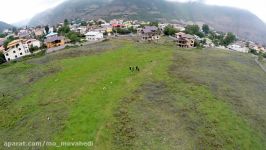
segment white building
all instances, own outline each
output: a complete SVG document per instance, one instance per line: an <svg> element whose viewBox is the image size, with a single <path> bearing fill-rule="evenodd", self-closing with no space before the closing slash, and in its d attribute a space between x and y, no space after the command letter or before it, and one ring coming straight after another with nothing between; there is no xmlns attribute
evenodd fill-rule
<svg viewBox="0 0 266 150"><path fill-rule="evenodd" d="M241 42L237 42L235 43L230 45L227 47L231 50L240 52L247 53L249 52L249 48L244 45L246 44Z"/></svg>
<svg viewBox="0 0 266 150"><path fill-rule="evenodd" d="M86 34L87 28L86 26L81 26L77 28L77 32L83 35Z"/></svg>
<svg viewBox="0 0 266 150"><path fill-rule="evenodd" d="M15 59L25 56L32 54L30 53L28 45L25 40L21 39L13 41L12 42L8 44L7 49L8 50L4 51L4 54L7 61L15 60Z"/></svg>
<svg viewBox="0 0 266 150"><path fill-rule="evenodd" d="M95 41L103 39L103 33L91 31L91 32L86 33L85 35L87 40L90 41Z"/></svg>
<svg viewBox="0 0 266 150"><path fill-rule="evenodd" d="M40 48L41 46L41 42L38 40L34 39L30 39L25 42L28 44L28 48L29 47L33 46L31 47L36 47Z"/></svg>

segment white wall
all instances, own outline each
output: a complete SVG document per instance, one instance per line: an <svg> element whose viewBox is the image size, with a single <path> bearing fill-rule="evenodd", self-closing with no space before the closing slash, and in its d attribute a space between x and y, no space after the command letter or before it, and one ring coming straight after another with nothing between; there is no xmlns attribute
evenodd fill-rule
<svg viewBox="0 0 266 150"><path fill-rule="evenodd" d="M23 44L20 42L18 47L11 48L4 52L5 57L7 61L15 60L15 59L25 56L32 54L30 52L27 44Z"/></svg>

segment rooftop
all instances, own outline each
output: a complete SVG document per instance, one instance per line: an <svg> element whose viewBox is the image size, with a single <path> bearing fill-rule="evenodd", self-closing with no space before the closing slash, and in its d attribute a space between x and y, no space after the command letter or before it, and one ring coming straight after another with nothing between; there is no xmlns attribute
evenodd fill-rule
<svg viewBox="0 0 266 150"><path fill-rule="evenodd" d="M9 43L7 47L8 48L12 47L18 44L19 43L23 43L27 40L23 39L17 39L19 40L15 40Z"/></svg>

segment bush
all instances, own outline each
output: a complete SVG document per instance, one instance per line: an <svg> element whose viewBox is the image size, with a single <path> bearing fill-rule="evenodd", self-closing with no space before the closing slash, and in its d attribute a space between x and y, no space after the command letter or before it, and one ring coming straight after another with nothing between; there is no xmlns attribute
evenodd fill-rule
<svg viewBox="0 0 266 150"><path fill-rule="evenodd" d="M30 46L29 50L32 54L33 52L38 50L39 48L35 46L34 48L31 44L31 48Z"/></svg>
<svg viewBox="0 0 266 150"><path fill-rule="evenodd" d="M255 54L253 55L258 55L257 51L254 49L250 49L250 53Z"/></svg>
<svg viewBox="0 0 266 150"><path fill-rule="evenodd" d="M172 27L174 26L169 25L167 26L166 26L164 30L164 34L168 36L171 35L175 35L176 32L177 34L178 30L174 28Z"/></svg>
<svg viewBox="0 0 266 150"><path fill-rule="evenodd" d="M127 29L120 28L116 28L115 30L114 28L115 33L117 33L123 35L129 34L132 32Z"/></svg>
<svg viewBox="0 0 266 150"><path fill-rule="evenodd" d="M203 36L204 38L204 34L201 32L200 31L200 27L197 25L189 25L185 27L185 33L193 35L196 35L202 38Z"/></svg>
<svg viewBox="0 0 266 150"><path fill-rule="evenodd" d="M72 32L67 33L66 36L67 38L71 40L72 43L75 43L80 42L81 38L80 38L79 34L71 31Z"/></svg>

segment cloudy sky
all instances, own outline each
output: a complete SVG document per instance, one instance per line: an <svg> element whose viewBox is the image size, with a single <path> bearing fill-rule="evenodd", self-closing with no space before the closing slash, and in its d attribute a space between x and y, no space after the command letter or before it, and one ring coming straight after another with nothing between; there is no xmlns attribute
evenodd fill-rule
<svg viewBox="0 0 266 150"><path fill-rule="evenodd" d="M37 13L41 12L49 8L51 8L61 3L66 0L0 0L0 21L4 21L8 23L14 23L31 18L32 17ZM265 11L266 4L266 0L198 0L204 2L208 4L215 5L231 6L249 10L255 14L259 17L265 22L266 22L266 9ZM190 1L197 1L195 0L170 0L173 1L179 1L183 2Z"/></svg>
<svg viewBox="0 0 266 150"><path fill-rule="evenodd" d="M0 21L3 21L9 23L14 23L31 18L32 17L37 13L41 12L47 9L55 6L64 1L65 0L0 0Z"/></svg>

